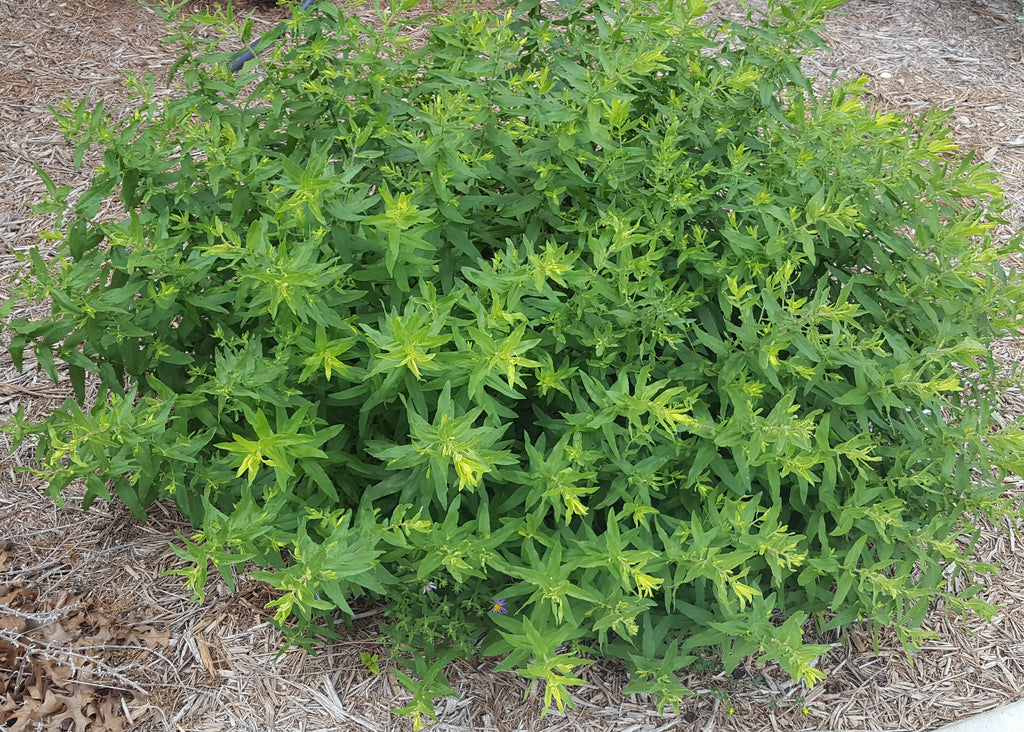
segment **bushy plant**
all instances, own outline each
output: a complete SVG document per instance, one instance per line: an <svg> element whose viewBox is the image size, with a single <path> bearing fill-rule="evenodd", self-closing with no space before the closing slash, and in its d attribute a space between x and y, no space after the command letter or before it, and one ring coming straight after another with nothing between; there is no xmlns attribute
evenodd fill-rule
<svg viewBox="0 0 1024 732"><path fill-rule="evenodd" d="M275 617L297 641L323 631L358 598L388 600L390 634L415 696L405 713L432 713L431 697L451 692L438 668L449 658L480 652L545 687L545 704L563 706L590 657L619 657L632 674L628 692L656 693L662 706L682 698L676 674L709 648L721 653L726 670L752 655L812 684L823 676L812 664L829 646L804 643L809 618L831 629L862 620L893 628L912 647L929 602L940 597L956 610L989 610L970 593L951 593L950 574L991 570L972 560L972 517L999 513L1002 478L1024 450L1019 423L992 426L1000 379L985 344L1019 324L1020 285L997 261L1020 245L994 242L1001 193L986 167L956 158L944 112L911 118L870 109L860 80L817 94L800 70L800 57L820 45L816 25L836 0L777 3L746 24L702 23L703 0L580 2L548 15L532 0L503 15L460 12L431 18L427 45L414 49L389 10L374 29L326 1L291 22L291 34L233 78L219 40L199 37L224 21L197 15L180 23L176 95L157 99L153 82L130 79L137 105L112 116L100 106L68 104L58 118L79 152L99 144L104 162L76 203L54 185L41 211L58 214L52 262L31 251L19 297L53 303L51 315L34 320L7 316L12 356L20 367L26 349L54 379L61 361L79 395L38 424L16 419L16 438L34 440L54 498L75 479L85 480L88 502L115 493L141 518L152 502L171 497L197 529L177 550L192 567L181 572L200 597L211 565L228 581L250 561L264 569L250 573L280 590ZM118 221L98 220L100 204L116 194L128 214ZM94 405L83 404L86 372L102 384Z"/></svg>

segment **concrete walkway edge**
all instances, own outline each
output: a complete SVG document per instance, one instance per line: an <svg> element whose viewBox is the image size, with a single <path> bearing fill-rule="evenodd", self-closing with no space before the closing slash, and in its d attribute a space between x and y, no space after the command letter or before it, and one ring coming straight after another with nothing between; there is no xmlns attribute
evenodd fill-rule
<svg viewBox="0 0 1024 732"><path fill-rule="evenodd" d="M1022 700L976 716L939 728L934 732L1024 732L1024 700Z"/></svg>

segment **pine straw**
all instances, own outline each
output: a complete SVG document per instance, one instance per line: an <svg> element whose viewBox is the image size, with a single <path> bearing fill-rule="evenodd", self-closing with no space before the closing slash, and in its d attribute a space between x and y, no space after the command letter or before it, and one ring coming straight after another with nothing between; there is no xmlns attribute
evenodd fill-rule
<svg viewBox="0 0 1024 732"><path fill-rule="evenodd" d="M113 681L119 673L149 693L121 692L126 728L140 730L406 730L411 723L388 712L409 700L394 678L394 661L381 661L381 675L368 674L358 652L387 655L374 641L380 608L368 608L344 641L317 645L315 658L299 648L277 654L283 642L263 606L273 597L263 584L243 578L234 594L218 579L211 579L205 603L192 602L179 577L160 575L183 565L167 546L190 529L171 504L156 504L147 523L139 523L118 503L98 503L85 513L80 508L81 488L70 488L66 506L56 507L39 484L12 470L33 460L25 448L0 465L0 544L15 543L1 582L17 581L44 601L66 591L91 600L113 617L166 627L172 637L167 647L127 662L110 648L95 649ZM940 636L909 660L892 637L882 634L877 655L867 628L824 639L835 648L821 663L829 679L811 691L790 682L775 668L742 667L729 677L711 672L683 679L695 692L680 714L658 715L649 699L622 697L625 675L613 665L585 669L587 685L576 691L577 712L541 717L538 693L510 675L492 673L493 662L456 663L447 675L459 697L439 701L440 730L611 730L637 732L676 730L923 730L1024 697L1024 560L1014 526L983 526L977 556L1003 566L1000 576L986 579L980 596L1003 607L994 622L952 617L936 606L925 623ZM954 138L1002 174L1012 228L1024 225L1024 68L1017 0L902 0L850 0L828 21L826 38L833 50L809 58L805 67L820 80L865 74L878 107L910 112L955 105ZM8 0L0 5L0 182L0 302L7 299L17 264L12 254L35 244L47 221L32 217L29 207L44 191L31 165L39 161L58 184L83 191L93 159L74 172L71 152L47 109L67 96L125 100L119 77L126 71L165 75L174 53L159 42L168 32L154 12L124 0ZM31 370L18 374L8 359L0 361L0 421L22 405L30 415L42 415L69 395L64 385L54 386ZM1003 364L1024 362L1021 343L1003 339L992 349ZM1004 419L1024 413L1020 390L1005 392ZM257 6L257 31L273 26L281 10ZM1024 496L1020 481L1006 485L1009 495ZM715 9L721 16L736 11L734 2Z"/></svg>

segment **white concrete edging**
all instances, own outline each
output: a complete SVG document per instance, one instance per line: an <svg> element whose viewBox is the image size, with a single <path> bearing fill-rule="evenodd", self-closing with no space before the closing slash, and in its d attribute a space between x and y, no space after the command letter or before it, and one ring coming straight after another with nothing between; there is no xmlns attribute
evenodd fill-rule
<svg viewBox="0 0 1024 732"><path fill-rule="evenodd" d="M1024 699L985 713L980 714L937 729L935 732L1024 732Z"/></svg>

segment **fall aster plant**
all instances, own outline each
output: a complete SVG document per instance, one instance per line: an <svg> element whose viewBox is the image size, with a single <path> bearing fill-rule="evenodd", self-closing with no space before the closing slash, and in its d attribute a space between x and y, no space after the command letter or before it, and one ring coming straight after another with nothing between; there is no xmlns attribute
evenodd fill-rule
<svg viewBox="0 0 1024 732"><path fill-rule="evenodd" d="M179 17L172 94L156 94L156 79L127 78L134 101L116 112L70 100L57 115L80 160L95 145L104 160L81 197L51 183L39 211L55 219L41 246L27 253L16 301L51 304L46 314L21 317L15 300L0 309L13 362L70 380L77 396L37 423L19 411L8 429L38 445L39 473L55 498L76 478L85 482L87 503L116 495L141 519L154 501L172 500L195 527L175 549L190 565L177 571L201 598L211 565L228 582L246 566L278 592L269 608L292 642L311 644L357 601L387 601L383 624L417 724L450 689L441 672L448 660L479 653L544 687L544 704L564 708L592 656L622 659L631 673L627 693L653 693L662 709L687 695L676 674L710 649L730 670L750 655L812 685L824 675L813 662L830 647L804 641L808 620L827 630L861 622L892 628L910 650L930 635L919 626L933 599L961 612L993 612L944 574L992 571L971 558L975 516L1004 516L1001 481L1024 453L1019 422L994 423L997 395L1005 385L987 345L1020 325L1021 281L998 260L1020 250L1020 238L994 240L1003 198L988 168L958 156L942 111L911 117L871 109L859 79L817 93L800 71L800 59L819 45L817 25L834 0L775 3L745 23L705 22L702 0L567 2L553 17L529 0L500 15L462 12L417 19L431 34L425 46L413 49L399 31L413 0L382 14L375 29L327 1L298 14L289 32L234 76L223 65L231 17ZM98 214L113 196L127 213L114 222ZM101 384L97 399L86 401L86 374ZM251 24L233 30L249 42Z"/></svg>

